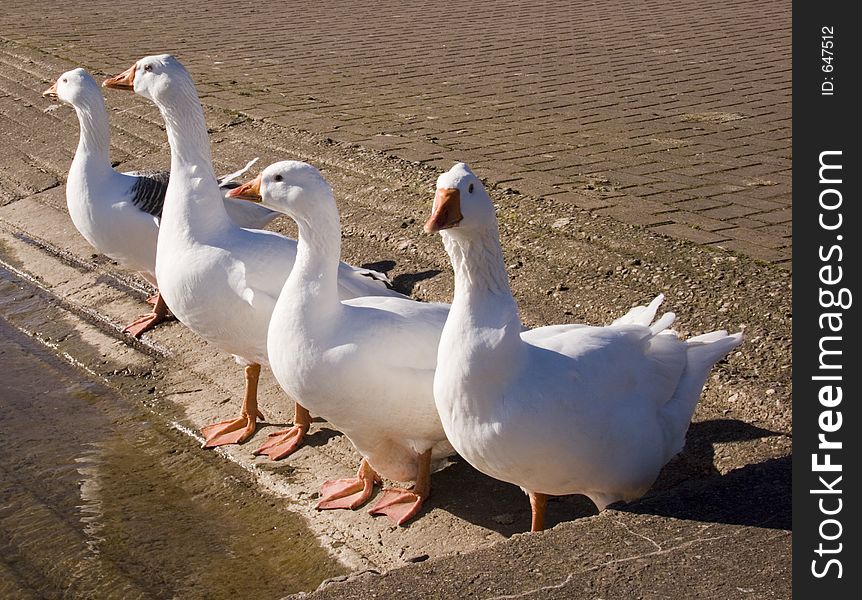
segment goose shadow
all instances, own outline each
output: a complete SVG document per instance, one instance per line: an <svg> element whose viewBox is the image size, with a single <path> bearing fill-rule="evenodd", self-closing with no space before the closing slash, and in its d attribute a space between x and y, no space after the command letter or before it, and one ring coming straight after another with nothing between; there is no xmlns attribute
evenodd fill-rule
<svg viewBox="0 0 862 600"><path fill-rule="evenodd" d="M657 481L645 497L630 504L618 503L611 506L616 510L647 513L678 518L762 526L773 528L789 528L790 512L790 457L784 457L749 465L722 475L714 466L715 451L712 444L743 441L784 434L771 431L734 419L719 419L690 425L685 449L664 467ZM509 537L513 534L530 531L531 512L528 498L517 486L488 477L474 469L463 458L455 457L451 466L432 476L433 491L427 507L437 507L469 522ZM560 523L598 514L596 507L586 496L576 495L550 497L546 515L546 527L550 528Z"/></svg>
<svg viewBox="0 0 862 600"><path fill-rule="evenodd" d="M530 530L531 513L529 499L518 486L489 477L475 469L461 457L456 456L451 459L452 465L431 476L432 491L423 512L432 508L439 508L475 525L498 532L506 537ZM559 522L596 514L597 510L589 499L581 495L549 497L546 525L551 528Z"/></svg>
<svg viewBox="0 0 862 600"><path fill-rule="evenodd" d="M373 270L381 272L388 275L391 270L397 265L396 261L392 260L384 260L380 261L360 264L360 268Z"/></svg>
<svg viewBox="0 0 862 600"><path fill-rule="evenodd" d="M431 279L442 272L436 269L427 270L415 273L407 273L398 275L393 280L393 288L400 293L410 296L416 284L424 280Z"/></svg>
<svg viewBox="0 0 862 600"><path fill-rule="evenodd" d="M614 505L613 508L619 511L668 517L678 519L786 530L792 529L792 455L788 455L747 465L723 475L712 477L704 481L688 481L668 490L651 495L627 505Z"/></svg>
<svg viewBox="0 0 862 600"><path fill-rule="evenodd" d="M685 446L681 452L669 461L651 488L652 492L665 490L690 480L721 476L722 474L716 467L715 444L745 441L787 435L782 433L764 429L738 419L714 419L691 424L686 436Z"/></svg>
<svg viewBox="0 0 862 600"><path fill-rule="evenodd" d="M399 274L393 278L391 287L395 290L405 295L410 296L416 284L424 280L431 279L442 272L436 269L431 269L425 271ZM391 260L386 260L377 262L362 264L361 268L376 270L388 274L396 266L396 262Z"/></svg>

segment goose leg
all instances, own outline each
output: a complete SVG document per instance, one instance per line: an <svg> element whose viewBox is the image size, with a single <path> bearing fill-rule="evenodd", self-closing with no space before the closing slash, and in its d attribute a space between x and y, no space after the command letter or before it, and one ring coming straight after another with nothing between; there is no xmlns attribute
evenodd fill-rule
<svg viewBox="0 0 862 600"><path fill-rule="evenodd" d="M378 502L368 512L373 515L384 514L398 525L402 525L418 513L430 492L430 476L431 450L429 449L419 457L418 473L413 490L407 490L396 488L386 488Z"/></svg>
<svg viewBox="0 0 862 600"><path fill-rule="evenodd" d="M543 531L545 528L545 513L548 497L546 494L529 492L529 495L532 513L531 532Z"/></svg>
<svg viewBox="0 0 862 600"><path fill-rule="evenodd" d="M360 465L356 478L325 481L321 489L321 499L315 507L318 510L341 509L354 509L368 501L373 491L374 484L379 481L377 474L364 458Z"/></svg>
<svg viewBox="0 0 862 600"><path fill-rule="evenodd" d="M205 437L204 448L212 447L229 444L239 443L249 438L255 431L257 419L265 419L257 406L257 390L261 364L252 364L245 367L245 394L242 407L241 414L238 418L217 423L203 427L201 431Z"/></svg>
<svg viewBox="0 0 862 600"><path fill-rule="evenodd" d="M308 410L303 407L298 403L295 403L295 407L294 426L281 430L269 434L268 439L262 446L253 452L254 455L266 454L273 460L278 460L287 456L295 451L299 446L310 427L311 421L311 416Z"/></svg>
<svg viewBox="0 0 862 600"><path fill-rule="evenodd" d="M138 339L144 332L151 329L168 318L170 314L167 306L160 294L155 295L154 306L152 312L139 317L123 329L123 333L127 333Z"/></svg>

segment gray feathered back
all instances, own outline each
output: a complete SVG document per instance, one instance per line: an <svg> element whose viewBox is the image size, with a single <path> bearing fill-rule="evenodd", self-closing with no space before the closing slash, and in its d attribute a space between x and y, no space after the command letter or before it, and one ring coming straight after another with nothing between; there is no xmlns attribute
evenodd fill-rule
<svg viewBox="0 0 862 600"><path fill-rule="evenodd" d="M169 172L152 170L153 171L139 171L127 173L128 175L138 177L130 192L133 204L143 211L157 217L161 217L169 178Z"/></svg>

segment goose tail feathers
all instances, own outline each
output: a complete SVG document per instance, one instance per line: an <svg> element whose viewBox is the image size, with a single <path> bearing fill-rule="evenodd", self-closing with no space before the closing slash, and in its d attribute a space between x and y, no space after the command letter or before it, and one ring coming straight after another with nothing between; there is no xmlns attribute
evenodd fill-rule
<svg viewBox="0 0 862 600"><path fill-rule="evenodd" d="M731 334L723 330L719 330L693 337L685 341L686 365L673 396L662 408L666 439L669 452L668 459L682 450L685 443L685 436L709 373L712 367L743 341L743 332Z"/></svg>
<svg viewBox="0 0 862 600"><path fill-rule="evenodd" d="M653 321L664 298L664 294L659 294L646 306L637 306L615 321L612 325L637 325L648 327L653 337L650 346L653 357L660 363L668 364L682 360L684 355L685 366L678 380L674 394L660 409L668 454L667 460L683 449L687 431L709 373L713 366L743 341L742 332L731 334L724 330L715 331L690 338L682 342L676 341L677 334L671 327L675 319L674 313L670 312L664 314L654 322Z"/></svg>
<svg viewBox="0 0 862 600"><path fill-rule="evenodd" d="M665 298L664 294L659 294L646 306L637 306L632 308L624 315L613 322L611 326L626 325L640 325L649 328L653 335L664 334L676 335L674 331L669 327L675 322L675 314L671 312L664 313L654 324L653 320L659 308Z"/></svg>

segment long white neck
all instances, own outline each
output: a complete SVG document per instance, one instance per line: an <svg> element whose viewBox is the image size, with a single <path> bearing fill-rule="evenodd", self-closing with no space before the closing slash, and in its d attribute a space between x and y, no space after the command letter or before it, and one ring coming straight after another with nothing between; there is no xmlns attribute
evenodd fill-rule
<svg viewBox="0 0 862 600"><path fill-rule="evenodd" d="M193 85L189 82L182 82L173 90L169 101L157 103L166 125L171 151L172 169L176 166L194 170L201 177L208 175L215 179L206 124L202 107Z"/></svg>
<svg viewBox="0 0 862 600"><path fill-rule="evenodd" d="M340 220L335 200L331 196L327 199L320 199L309 207L309 213L301 215L289 215L297 222L298 228L297 253L295 262L279 299L279 303L286 302L290 304L293 311L304 316L314 316L313 320L318 322L334 314L340 307L338 292L338 272L340 259L341 235Z"/></svg>
<svg viewBox="0 0 862 600"><path fill-rule="evenodd" d="M438 366L444 362L458 366L454 370L462 380L454 384L465 391L480 383L488 389L504 382L516 369L523 351L523 344L520 338L521 324L516 304L509 285L497 227L493 226L479 233L469 236L456 229L442 232L444 245L453 265L455 281L455 292L449 315L442 335ZM485 396L466 392L461 396L471 402L482 402Z"/></svg>
<svg viewBox="0 0 862 600"><path fill-rule="evenodd" d="M79 122L80 130L79 141L70 172L70 178L76 175L89 177L105 177L114 172L110 160L110 130L107 109L102 95L96 89L95 93L85 93L83 98L74 106Z"/></svg>
<svg viewBox="0 0 862 600"><path fill-rule="evenodd" d="M453 306L464 310L466 314L482 317L483 322L503 326L515 321L520 331L520 322L516 304L511 292L497 229L494 227L473 236L466 236L458 232L444 231L442 235L443 243L453 265L455 284ZM494 311L488 310L488 302L494 307Z"/></svg>
<svg viewBox="0 0 862 600"><path fill-rule="evenodd" d="M192 82L188 79L177 81L167 98L155 101L165 122L171 153L171 174L162 219L162 228L185 232L190 235L195 236L228 227L231 223L223 204L223 198L218 186L212 163L211 153L204 113Z"/></svg>

